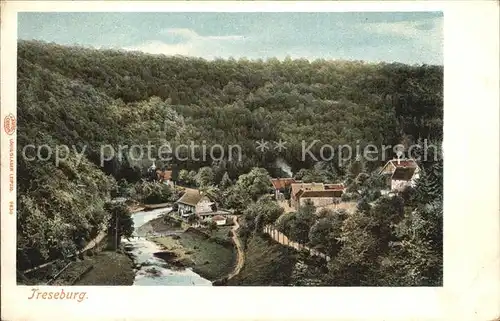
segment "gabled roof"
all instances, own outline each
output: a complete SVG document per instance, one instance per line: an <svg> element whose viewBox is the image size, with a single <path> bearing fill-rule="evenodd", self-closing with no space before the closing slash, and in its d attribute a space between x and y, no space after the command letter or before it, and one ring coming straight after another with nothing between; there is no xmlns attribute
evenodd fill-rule
<svg viewBox="0 0 500 321"><path fill-rule="evenodd" d="M226 219L226 218L220 215L216 215L212 217L212 220L217 221L227 220Z"/></svg>
<svg viewBox="0 0 500 321"><path fill-rule="evenodd" d="M339 193L337 192L342 192L345 188L343 184L334 184L312 183L299 183L297 184L292 184L292 195L296 196L305 197L333 197Z"/></svg>
<svg viewBox="0 0 500 321"><path fill-rule="evenodd" d="M415 160L411 159L395 159L388 161L381 169L379 173L382 173L386 167L390 164L394 166L394 168L410 168L419 169L419 167Z"/></svg>
<svg viewBox="0 0 500 321"><path fill-rule="evenodd" d="M191 189L187 189L180 199L176 203L184 204L192 206L196 206L203 197L203 195L197 190Z"/></svg>
<svg viewBox="0 0 500 321"><path fill-rule="evenodd" d="M404 180L406 181L411 180L415 172L416 168L414 167L397 167L392 176L392 179L395 180Z"/></svg>
<svg viewBox="0 0 500 321"><path fill-rule="evenodd" d="M406 167L417 168L418 166L415 160L411 159L400 160L397 159L389 161L398 168L401 167Z"/></svg>
<svg viewBox="0 0 500 321"><path fill-rule="evenodd" d="M291 178L272 178L271 181L272 184L275 189L282 189L286 187L291 185L291 184L296 182L295 179Z"/></svg>

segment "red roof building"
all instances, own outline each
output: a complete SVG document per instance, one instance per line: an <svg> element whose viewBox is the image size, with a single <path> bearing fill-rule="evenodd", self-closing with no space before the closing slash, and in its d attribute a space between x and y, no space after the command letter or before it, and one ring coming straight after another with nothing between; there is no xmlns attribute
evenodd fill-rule
<svg viewBox="0 0 500 321"><path fill-rule="evenodd" d="M292 183L296 183L296 180L292 178L273 178L272 177L271 182L275 190L282 190L287 187L289 187Z"/></svg>
<svg viewBox="0 0 500 321"><path fill-rule="evenodd" d="M156 171L158 180L163 181L170 181L172 178L172 170L166 170L164 171L158 170Z"/></svg>

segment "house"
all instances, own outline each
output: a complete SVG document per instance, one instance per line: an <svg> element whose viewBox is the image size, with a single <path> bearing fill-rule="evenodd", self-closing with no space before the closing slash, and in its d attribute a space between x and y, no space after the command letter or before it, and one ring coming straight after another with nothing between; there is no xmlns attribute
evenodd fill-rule
<svg viewBox="0 0 500 321"><path fill-rule="evenodd" d="M217 210L216 205L211 199L198 190L194 189L186 189L185 193L182 196L176 203L178 204L178 214L183 218L187 218L194 215L201 219L209 219L215 216L224 216L231 215L231 212L226 211L222 210Z"/></svg>
<svg viewBox="0 0 500 321"><path fill-rule="evenodd" d="M211 220L217 224L219 226L221 226L225 225L227 220L226 217L220 215L217 215L213 216Z"/></svg>
<svg viewBox="0 0 500 321"><path fill-rule="evenodd" d="M380 170L380 174L384 176L386 181L386 189L394 191L400 191L409 186L415 187L416 181L419 177L420 169L418 165L415 160L411 159L393 159L386 163L382 169Z"/></svg>
<svg viewBox="0 0 500 321"><path fill-rule="evenodd" d="M309 200L317 207L333 204L341 197L344 192L345 188L343 184L334 184L312 183L291 183L291 205L296 209L304 205Z"/></svg>
<svg viewBox="0 0 500 321"><path fill-rule="evenodd" d="M404 190L408 186L414 187L416 183L415 173L416 169L415 167L408 167L404 168L396 168L391 178L391 191L400 191Z"/></svg>
<svg viewBox="0 0 500 321"><path fill-rule="evenodd" d="M171 170L163 170L165 171L160 170L156 170L156 178L158 181L173 187L174 185L174 183L172 179L172 175L173 171Z"/></svg>
<svg viewBox="0 0 500 321"><path fill-rule="evenodd" d="M273 187L276 200L284 199L284 195L285 189L291 186L291 184L296 183L295 179L291 178L272 178L271 181Z"/></svg>
<svg viewBox="0 0 500 321"><path fill-rule="evenodd" d="M193 189L186 189L185 192L180 199L176 202L178 205L178 212L180 216L185 218L207 209L207 208L211 210L211 204L213 204L208 197L204 196L200 191Z"/></svg>

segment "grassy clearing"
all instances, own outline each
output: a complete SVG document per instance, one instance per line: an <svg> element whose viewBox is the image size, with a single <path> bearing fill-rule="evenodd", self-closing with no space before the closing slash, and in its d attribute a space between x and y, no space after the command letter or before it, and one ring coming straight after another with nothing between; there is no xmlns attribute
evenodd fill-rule
<svg viewBox="0 0 500 321"><path fill-rule="evenodd" d="M232 226L221 226L217 228L217 230L212 233L212 236L222 239L226 239L230 241L231 237L229 234L232 228Z"/></svg>
<svg viewBox="0 0 500 321"><path fill-rule="evenodd" d="M216 242L214 238L207 237L202 234L189 230L176 236L170 236L151 238L154 241L162 245L169 251L174 251L180 258L189 259L194 262L193 271L210 280L214 280L226 276L233 269L236 259L236 252L233 246L229 245L223 245Z"/></svg>
<svg viewBox="0 0 500 321"><path fill-rule="evenodd" d="M297 254L294 250L276 243L268 238L255 235L248 239L247 246L245 253L245 263L240 273L229 281L227 285L238 286L285 286L290 284L292 275L297 258Z"/></svg>
<svg viewBox="0 0 500 321"><path fill-rule="evenodd" d="M120 252L108 251L104 251L92 256L87 256L82 260L74 262L54 281L53 285L71 285L75 280L79 280L73 285L132 285L135 277L134 273L132 260L126 255ZM87 271L80 280L77 279L86 271ZM89 267L92 269L88 271Z"/></svg>
<svg viewBox="0 0 500 321"><path fill-rule="evenodd" d="M135 277L132 260L126 255L122 253L110 251L104 251L96 256L87 258L93 263L93 268L91 271L84 275L82 279L75 283L75 285L132 285Z"/></svg>

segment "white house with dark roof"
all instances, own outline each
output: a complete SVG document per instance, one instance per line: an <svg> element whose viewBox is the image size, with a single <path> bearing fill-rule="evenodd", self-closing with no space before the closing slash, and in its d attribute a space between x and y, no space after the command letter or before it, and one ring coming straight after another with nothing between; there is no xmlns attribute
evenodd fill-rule
<svg viewBox="0 0 500 321"><path fill-rule="evenodd" d="M188 217L195 214L200 211L207 210L204 208L208 208L211 210L211 206L213 203L208 197L203 195L200 191L193 189L186 189L185 193L182 196L176 203L178 204L178 213L183 217Z"/></svg>
<svg viewBox="0 0 500 321"><path fill-rule="evenodd" d="M206 219L211 218L215 216L226 216L231 214L231 212L216 209L215 204L211 199L198 190L194 189L186 189L185 193L182 196L176 203L178 204L178 212L181 217L186 218L195 215L201 219Z"/></svg>
<svg viewBox="0 0 500 321"><path fill-rule="evenodd" d="M388 190L395 191L400 191L408 187L414 187L419 177L420 168L414 159L393 159L388 162L383 166L379 173L386 178L386 186Z"/></svg>

